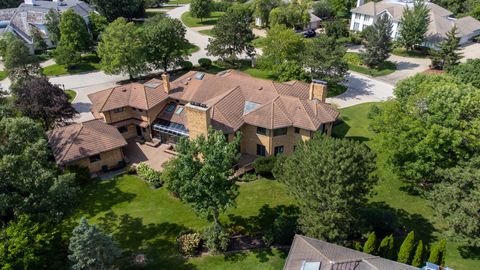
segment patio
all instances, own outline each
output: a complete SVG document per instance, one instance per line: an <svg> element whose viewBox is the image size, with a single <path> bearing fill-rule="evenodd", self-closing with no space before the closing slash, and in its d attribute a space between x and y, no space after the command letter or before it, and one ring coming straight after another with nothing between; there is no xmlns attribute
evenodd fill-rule
<svg viewBox="0 0 480 270"><path fill-rule="evenodd" d="M170 145L166 144L162 144L157 147L150 146L146 144L142 144L136 141L132 141L128 143L127 147L125 147L124 152L128 162L131 166L142 162L146 162L148 164L154 169L160 171L163 169L162 165L169 160L175 156L170 153L165 152L165 150L169 151Z"/></svg>

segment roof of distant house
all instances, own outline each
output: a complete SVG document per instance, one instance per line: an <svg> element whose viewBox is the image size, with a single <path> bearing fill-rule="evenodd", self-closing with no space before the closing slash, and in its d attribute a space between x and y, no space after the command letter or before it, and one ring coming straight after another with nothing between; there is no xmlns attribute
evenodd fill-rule
<svg viewBox="0 0 480 270"><path fill-rule="evenodd" d="M127 143L116 127L108 125L102 121L98 120L92 120L86 122L74 124L62 127L56 128L48 133L49 144L52 149L56 162L61 165L104 152L116 149L127 145Z"/></svg>
<svg viewBox="0 0 480 270"><path fill-rule="evenodd" d="M418 268L379 257L323 241L296 234L288 255L284 268L284 270L297 270L302 269L302 265L315 265L317 270L343 269L362 270L418 270Z"/></svg>
<svg viewBox="0 0 480 270"><path fill-rule="evenodd" d="M453 18L453 13L450 11L436 4L427 1L427 6L430 10L430 17L431 21L428 30L427 35L429 39L440 39L445 37L447 32L450 31L453 26L456 25L458 29L458 35L465 36L473 33L476 31L480 30L480 22L472 17L469 16L458 19ZM412 8L412 4L409 4L395 0L384 0L376 3L372 1L351 10L352 12L371 16L377 16L387 11L392 17L394 21L400 21L403 16L404 10L408 7Z"/></svg>
<svg viewBox="0 0 480 270"><path fill-rule="evenodd" d="M214 75L192 71L171 82L171 89L168 95L164 90L162 80L154 79L144 84L134 83L105 90L89 95L92 102L92 111L96 114L127 106L143 109L149 109L169 99L201 103L211 108L210 112L212 126L227 133L235 132L245 123L271 129L293 126L313 131L318 130L321 124L334 122L340 114L328 104L309 99L310 84L297 81L282 83L252 77L239 71L230 70Z"/></svg>
<svg viewBox="0 0 480 270"><path fill-rule="evenodd" d="M57 2L49 1L36 1L34 5L24 3L20 4L18 8L4 9L0 10L0 21L9 21L7 28L14 32L24 40L29 43L33 42L31 35L33 29L37 29L46 37L48 37L48 32L45 26L46 20L45 16L51 9L61 12L71 9L80 16L84 17L88 16L89 13L94 11L92 7L83 1L77 0L66 0Z"/></svg>

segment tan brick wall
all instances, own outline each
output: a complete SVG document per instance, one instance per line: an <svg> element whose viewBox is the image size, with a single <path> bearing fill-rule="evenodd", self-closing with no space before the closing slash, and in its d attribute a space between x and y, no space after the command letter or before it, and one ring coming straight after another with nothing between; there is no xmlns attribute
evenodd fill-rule
<svg viewBox="0 0 480 270"><path fill-rule="evenodd" d="M93 173L99 172L102 170L102 166L106 166L105 165L109 167L109 169L116 167L120 161L122 161L124 156L121 148L118 148L113 150L101 153L100 154L101 160L97 161L98 162L90 163L89 157L74 162L71 164L89 168L90 172Z"/></svg>
<svg viewBox="0 0 480 270"><path fill-rule="evenodd" d="M187 104L185 107L186 116L190 139L194 139L201 134L206 136L208 133L208 129L210 125L210 109L203 108Z"/></svg>
<svg viewBox="0 0 480 270"><path fill-rule="evenodd" d="M128 131L124 133L121 133L124 138L127 139L133 138L137 136L136 125L132 124L128 125L127 126Z"/></svg>
<svg viewBox="0 0 480 270"><path fill-rule="evenodd" d="M148 109L147 115L149 120L148 121L149 124L151 125L155 120L160 113L166 105L167 103L167 101L165 101L153 107L149 110Z"/></svg>
<svg viewBox="0 0 480 270"><path fill-rule="evenodd" d="M325 102L327 95L327 86L322 84L312 83L311 82L310 88L309 99L311 100L313 99L317 99L323 102Z"/></svg>
<svg viewBox="0 0 480 270"><path fill-rule="evenodd" d="M112 110L110 111L104 112L106 124L107 122L108 124L122 121L134 118L147 122L148 122L148 118L147 111L144 110L143 109L141 113L138 109L134 109L130 107L124 107L124 111L122 112L117 112L117 113Z"/></svg>

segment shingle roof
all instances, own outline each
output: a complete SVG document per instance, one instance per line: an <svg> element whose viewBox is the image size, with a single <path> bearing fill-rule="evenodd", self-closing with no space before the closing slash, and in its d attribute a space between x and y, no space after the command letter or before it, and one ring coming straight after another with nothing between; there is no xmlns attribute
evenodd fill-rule
<svg viewBox="0 0 480 270"><path fill-rule="evenodd" d="M92 120L86 122L74 124L68 126L57 128L48 133L49 144L52 149L56 162L61 165L87 157L107 151L122 147L127 145L127 143L121 134L115 127L108 125L102 121L98 120Z"/></svg>
<svg viewBox="0 0 480 270"><path fill-rule="evenodd" d="M284 268L284 270L299 270L304 262L319 262L320 266L319 270L341 269L362 270L418 270L418 268L379 257L319 240L299 235L296 235L288 255Z"/></svg>
<svg viewBox="0 0 480 270"><path fill-rule="evenodd" d="M89 95L93 103L92 112L102 112L126 106L148 109L169 98L186 102L199 102L211 107L211 123L214 128L230 133L237 131L244 123L272 129L293 126L313 131L317 131L321 124L333 122L337 119L339 113L327 104L308 100L310 85L306 83L295 81L281 83L255 78L241 72L230 70L215 75L206 73L201 80L194 78L197 74L194 70L171 82L171 90L169 96L163 91L163 81L156 79L151 80L143 85L155 86L155 88L147 88L138 83L134 83L102 91ZM136 103L132 102L132 97L135 97ZM247 110L247 106L254 106Z"/></svg>

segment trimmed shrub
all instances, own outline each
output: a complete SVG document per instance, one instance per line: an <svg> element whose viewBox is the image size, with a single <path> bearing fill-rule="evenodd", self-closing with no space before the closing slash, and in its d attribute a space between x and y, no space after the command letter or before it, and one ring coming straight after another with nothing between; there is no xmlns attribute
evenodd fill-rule
<svg viewBox="0 0 480 270"><path fill-rule="evenodd" d="M192 67L194 66L192 62L188 61L182 61L179 63L179 67L180 66L182 70L188 71L194 68Z"/></svg>
<svg viewBox="0 0 480 270"><path fill-rule="evenodd" d="M203 235L205 241L205 245L211 253L222 253L226 251L228 247L230 241L228 233L220 226L218 225L213 225L213 226L206 228Z"/></svg>
<svg viewBox="0 0 480 270"><path fill-rule="evenodd" d="M256 159L253 163L253 169L254 167L256 173L261 175L264 176L272 176L272 172L274 168L275 164L277 160L277 157L272 155L273 156L265 157L261 157Z"/></svg>
<svg viewBox="0 0 480 270"><path fill-rule="evenodd" d="M157 171L150 167L147 163L143 162L137 165L137 174L143 179L149 183L152 187L157 188L161 187L163 183L161 179L161 173Z"/></svg>
<svg viewBox="0 0 480 270"><path fill-rule="evenodd" d="M287 245L291 244L295 235L297 228L297 223L298 217L294 214L290 214L282 213L277 217L275 218L273 222L271 227L264 231L264 241L267 245L267 240L270 244L275 243L283 245Z"/></svg>
<svg viewBox="0 0 480 270"><path fill-rule="evenodd" d="M80 185L84 185L88 183L91 179L91 175L89 170L88 168L75 165L73 166L68 166L65 171L68 173L72 173L75 174L75 178L76 182Z"/></svg>
<svg viewBox="0 0 480 270"><path fill-rule="evenodd" d="M411 231L404 240L400 248L397 261L402 263L409 264L410 264L412 256L415 246L415 238L414 231Z"/></svg>
<svg viewBox="0 0 480 270"><path fill-rule="evenodd" d="M208 68L212 66L212 60L211 60L208 58L200 58L198 61L199 65L203 68Z"/></svg>
<svg viewBox="0 0 480 270"><path fill-rule="evenodd" d="M356 241L355 240L353 248L358 251L362 251L363 249L363 248L360 242Z"/></svg>
<svg viewBox="0 0 480 270"><path fill-rule="evenodd" d="M423 264L424 259L423 258L424 252L424 248L422 240L420 240L417 245L417 246L414 257L413 256L412 266L419 267L421 267Z"/></svg>
<svg viewBox="0 0 480 270"><path fill-rule="evenodd" d="M393 235L388 235L390 236L386 236L381 242L379 246L378 251L379 256L380 256L387 259L392 259L394 252L394 240Z"/></svg>
<svg viewBox="0 0 480 270"><path fill-rule="evenodd" d="M441 241L432 246L430 254L428 261L435 264L443 266L445 265L446 249L446 242L445 240L441 240Z"/></svg>
<svg viewBox="0 0 480 270"><path fill-rule="evenodd" d="M256 174L251 173L247 173L243 175L242 176L239 180L239 181L244 182L250 182L254 181L258 179Z"/></svg>
<svg viewBox="0 0 480 270"><path fill-rule="evenodd" d="M186 233L181 235L176 239L179 250L183 255L190 256L196 255L198 252L201 240L201 235L198 233Z"/></svg>
<svg viewBox="0 0 480 270"><path fill-rule="evenodd" d="M375 232L371 232L368 236L368 238L363 247L363 252L365 253L372 254L376 253L376 237Z"/></svg>

